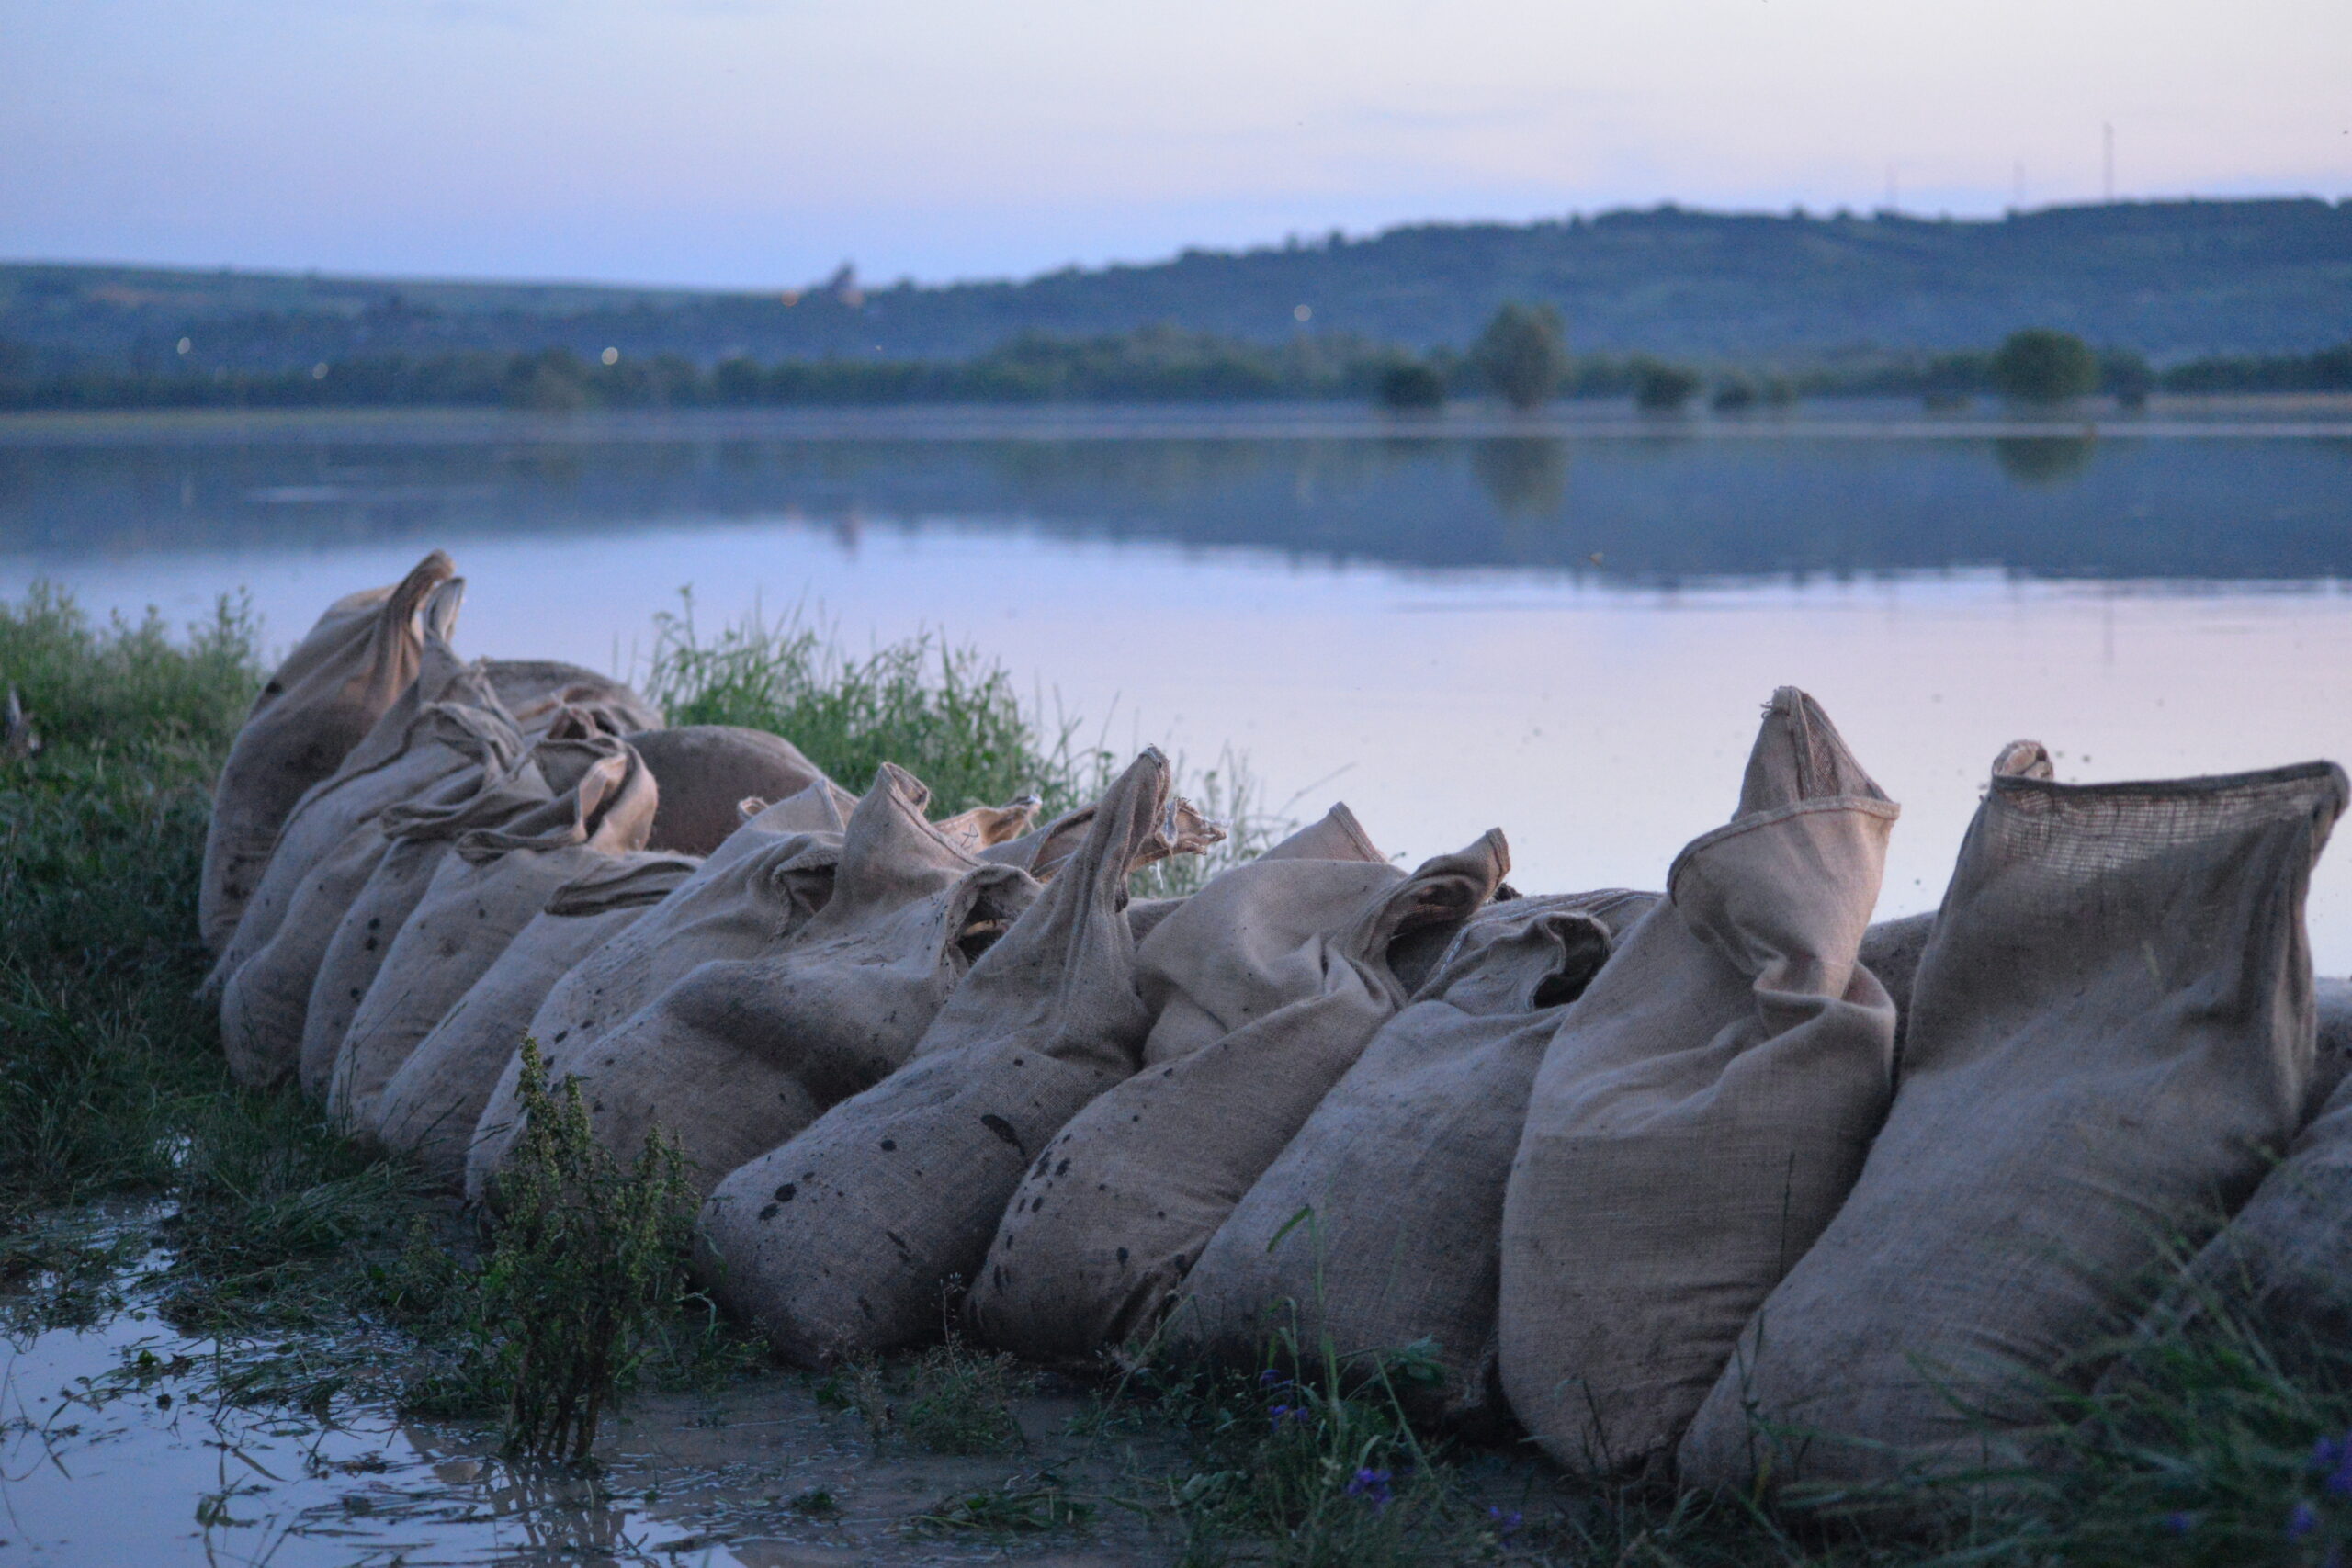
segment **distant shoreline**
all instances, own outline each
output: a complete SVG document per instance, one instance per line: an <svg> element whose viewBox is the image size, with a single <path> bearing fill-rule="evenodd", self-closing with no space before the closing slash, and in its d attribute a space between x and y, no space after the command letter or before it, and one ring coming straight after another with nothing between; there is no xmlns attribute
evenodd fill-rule
<svg viewBox="0 0 2352 1568"><path fill-rule="evenodd" d="M2000 407L1926 413L1913 399L1815 400L1779 413L1645 415L1628 411L1621 399L1565 401L1528 415L1468 401L1430 415L1402 415L1334 403L912 405L875 408L589 411L554 413L470 408L71 411L0 413L0 446L177 443L206 445L298 440L386 444L752 439L830 441L1368 440L1619 439L1664 440L2352 439L2352 393L2152 398L2143 410L2122 412L2102 398L2051 415L2021 416Z"/></svg>

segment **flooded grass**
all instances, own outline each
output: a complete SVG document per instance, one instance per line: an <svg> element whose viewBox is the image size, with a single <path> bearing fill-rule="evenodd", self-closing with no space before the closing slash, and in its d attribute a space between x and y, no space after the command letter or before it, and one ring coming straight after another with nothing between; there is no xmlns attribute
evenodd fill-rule
<svg viewBox="0 0 2352 1568"><path fill-rule="evenodd" d="M1391 1391L1409 1355L1366 1378L1321 1348L1276 1339L1255 1373L1147 1367L1085 1387L956 1340L818 1378L785 1373L678 1282L681 1208L664 1201L660 1154L627 1171L546 1150L547 1188L502 1232L426 1192L401 1163L361 1156L295 1095L247 1093L226 1077L192 931L208 785L256 679L252 631L230 611L179 638L156 625L93 626L56 596L0 607L0 683L15 685L45 746L0 764L0 1325L12 1348L0 1380L0 1553L44 1562L913 1563L999 1561L1374 1565L1466 1562L1843 1568L1879 1564L2332 1564L2352 1549L2352 1356L2213 1306L2168 1338L2132 1347L2131 1374L2057 1403L2047 1461L1958 1521L1905 1533L1831 1509L1777 1513L1752 1500L1565 1483L1521 1444L1476 1445L1413 1428ZM1005 729L1001 689L976 677L947 707L899 694L879 706L967 727L942 754L981 758L989 725L1018 760L974 763L960 788L985 799L1049 777L1035 728ZM1083 797L1085 756L1065 748L1056 787Z"/></svg>

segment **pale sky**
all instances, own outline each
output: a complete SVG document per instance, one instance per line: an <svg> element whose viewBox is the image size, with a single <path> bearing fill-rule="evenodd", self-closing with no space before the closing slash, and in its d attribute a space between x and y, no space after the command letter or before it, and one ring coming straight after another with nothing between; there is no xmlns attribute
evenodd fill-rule
<svg viewBox="0 0 2352 1568"><path fill-rule="evenodd" d="M0 255L403 274L763 286L808 280L853 257L867 279L992 276L1388 225L1416 220L1521 219L1669 200L1720 209L1877 208L1964 214L2098 198L2103 124L2115 127L2118 195L2352 194L2352 0L0 0Z"/></svg>

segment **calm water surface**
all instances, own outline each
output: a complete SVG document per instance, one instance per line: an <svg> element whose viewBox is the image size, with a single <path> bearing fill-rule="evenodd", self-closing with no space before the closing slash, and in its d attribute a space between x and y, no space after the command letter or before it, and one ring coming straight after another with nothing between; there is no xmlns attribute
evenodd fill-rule
<svg viewBox="0 0 2352 1568"><path fill-rule="evenodd" d="M1463 438L1351 433L1172 437L1123 430L916 439L888 421L817 438L791 427L412 423L106 426L0 434L0 592L51 577L95 606L195 617L222 591L247 590L273 640L289 640L338 592L395 577L427 546L449 548L470 585L459 642L478 654L557 656L627 671L687 587L704 624L816 602L854 643L934 627L1001 656L1055 712L1116 749L1155 740L1208 766L1229 746L1297 814L1345 797L1386 850L1418 858L1502 826L1522 889L1657 884L1676 848L1729 814L1759 703L1781 682L1814 691L1904 811L1881 913L1934 905L1992 755L2011 738L2041 738L2080 781L2228 771L2352 750L2352 425L2147 433L1929 426L1878 422ZM2322 967L2352 972L2352 870L2324 867L2312 914Z"/></svg>

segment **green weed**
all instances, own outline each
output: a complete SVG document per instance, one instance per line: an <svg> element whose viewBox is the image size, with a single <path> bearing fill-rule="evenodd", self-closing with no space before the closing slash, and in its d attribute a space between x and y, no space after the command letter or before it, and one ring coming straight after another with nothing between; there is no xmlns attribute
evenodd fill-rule
<svg viewBox="0 0 2352 1568"><path fill-rule="evenodd" d="M898 1438L933 1453L958 1455L1002 1454L1026 1446L1011 1402L1033 1390L1035 1379L1011 1356L972 1348L951 1331L945 1340L913 1357L887 1363L871 1358L851 1361L816 1383L814 1394L821 1407L856 1412L876 1445Z"/></svg>
<svg viewBox="0 0 2352 1568"><path fill-rule="evenodd" d="M1071 1495L1058 1476L1048 1471L1030 1474L1013 1474L996 1486L956 1494L942 1499L910 1522L916 1530L935 1533L967 1532L989 1535L1029 1534L1061 1529L1082 1529L1094 1517L1095 1505Z"/></svg>
<svg viewBox="0 0 2352 1568"><path fill-rule="evenodd" d="M1009 670L976 649L925 632L856 657L843 650L837 629L803 605L772 620L757 610L707 637L698 626L690 592L677 612L657 615L654 649L640 685L675 724L731 724L782 734L843 786L862 791L886 760L905 768L931 787L935 817L1035 794L1045 819L1100 796L1134 754L1109 745L1108 723L1091 746L1080 743L1080 722L1023 702ZM1207 852L1160 863L1137 874L1130 889L1136 897L1171 897L1193 891L1218 869L1253 858L1293 826L1282 813L1268 808L1245 761L1228 750L1213 769L1192 774L1179 758L1177 790L1226 829L1227 838Z"/></svg>
<svg viewBox="0 0 2352 1568"><path fill-rule="evenodd" d="M625 1168L597 1142L573 1079L552 1090L537 1043L526 1037L522 1048L521 1100L526 1127L502 1184L506 1210L479 1285L477 1347L492 1382L506 1390L506 1440L518 1452L578 1461L587 1458L605 1409L637 1379L654 1322L687 1298L684 1270L695 1204L677 1145L656 1134Z"/></svg>
<svg viewBox="0 0 2352 1568"><path fill-rule="evenodd" d="M944 1342L927 1350L910 1368L912 1389L899 1424L908 1438L927 1450L945 1454L985 1454L1008 1452L1023 1446L1024 1439L1010 1402L1031 1390L1035 1381L1010 1355L976 1350L952 1334Z"/></svg>
<svg viewBox="0 0 2352 1568"><path fill-rule="evenodd" d="M1040 736L1004 669L973 649L926 632L857 657L842 650L835 629L800 607L772 621L757 610L707 639L697 626L690 592L678 612L657 616L654 649L642 687L675 724L729 724L770 730L788 739L825 773L854 791L864 791L884 761L907 768L933 789L933 810L941 816L1037 793L1052 806L1067 801L1071 782L1055 743Z"/></svg>
<svg viewBox="0 0 2352 1568"><path fill-rule="evenodd" d="M2088 1393L2059 1393L2052 1398L2052 1438L2030 1467L2014 1478L1993 1526L2013 1561L2184 1568L2227 1564L2311 1568L2352 1561L2352 1350L2300 1325L2270 1321L2218 1284L2196 1283L2194 1311L2177 1314L2165 1332L2123 1346L2120 1360Z"/></svg>

